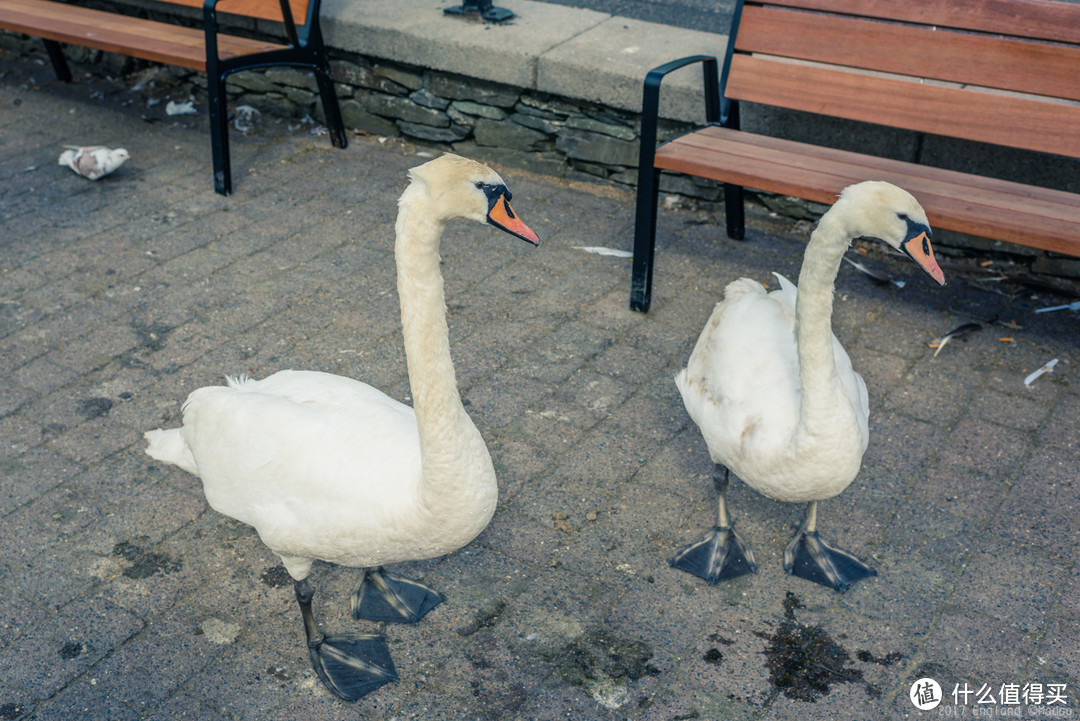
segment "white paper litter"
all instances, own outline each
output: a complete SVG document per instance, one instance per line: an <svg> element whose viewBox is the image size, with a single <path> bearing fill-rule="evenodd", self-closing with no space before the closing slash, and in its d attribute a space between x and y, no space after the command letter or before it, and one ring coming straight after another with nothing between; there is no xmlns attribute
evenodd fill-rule
<svg viewBox="0 0 1080 721"><path fill-rule="evenodd" d="M573 248L586 252L606 256L625 258L633 258L633 253L629 251L599 246L573 246Z"/></svg>
<svg viewBox="0 0 1080 721"><path fill-rule="evenodd" d="M197 112L192 101L188 100L179 103L175 101L170 100L166 107L166 114L170 116L189 114L195 114Z"/></svg>
<svg viewBox="0 0 1080 721"><path fill-rule="evenodd" d="M1025 386L1029 386L1037 379L1041 376L1049 372L1051 372L1058 362L1057 358L1051 360L1038 369L1027 376L1024 380Z"/></svg>
<svg viewBox="0 0 1080 721"><path fill-rule="evenodd" d="M235 116L233 122L235 128L242 133L250 133L254 128L255 117L261 115L260 111L252 106L248 105L240 105L235 108Z"/></svg>

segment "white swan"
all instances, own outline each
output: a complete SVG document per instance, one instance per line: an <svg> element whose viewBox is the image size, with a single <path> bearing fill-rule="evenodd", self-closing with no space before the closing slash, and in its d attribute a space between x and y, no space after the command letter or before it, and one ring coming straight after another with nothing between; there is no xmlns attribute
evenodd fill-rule
<svg viewBox="0 0 1080 721"><path fill-rule="evenodd" d="M911 194L885 182L869 181L847 187L816 227L806 248L798 286L776 273L781 289L768 293L759 282L744 278L729 284L704 328L684 370L675 379L689 415L699 427L715 465L714 480L719 496L717 524L705 539L684 549L671 561L674 566L703 577L711 583L755 571L753 556L728 523L724 494L729 469L758 492L774 500L809 503L803 526L784 552L787 572L839 589L876 571L844 551L832 548L816 535L817 502L841 493L857 475L868 440L868 400L864 383L831 330L833 285L844 253L854 237L878 238L907 254L941 286L945 281L930 244L930 230L925 213Z"/></svg>
<svg viewBox="0 0 1080 721"><path fill-rule="evenodd" d="M400 198L395 247L403 335L414 409L359 381L319 372L281 371L259 381L244 378L228 379L228 385L197 389L184 402L182 428L146 432L148 455L199 476L210 507L256 528L263 542L279 556L295 583L313 666L328 690L350 701L396 677L384 637L376 635L322 636L311 611L313 591L306 579L315 558L366 570L353 601L354 616L382 620L415 621L443 598L419 583L378 571L382 564L436 557L463 547L486 527L497 505L496 477L486 445L461 403L450 353L439 251L444 222L459 217L489 223L536 245L538 238L510 209L510 193L497 173L479 163L449 154L410 170L411 182Z"/></svg>

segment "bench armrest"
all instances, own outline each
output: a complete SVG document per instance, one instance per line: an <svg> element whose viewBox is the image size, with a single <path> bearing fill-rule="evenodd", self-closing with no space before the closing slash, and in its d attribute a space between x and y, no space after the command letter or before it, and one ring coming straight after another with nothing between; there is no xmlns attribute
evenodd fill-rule
<svg viewBox="0 0 1080 721"><path fill-rule="evenodd" d="M695 63L702 63L705 101L706 122L711 124L721 122L718 64L717 58L705 55L696 55L674 60L654 68L647 73L644 83L641 121L639 164L642 169L651 168L657 140L660 86L664 77L673 71Z"/></svg>
<svg viewBox="0 0 1080 721"><path fill-rule="evenodd" d="M664 77L675 70L696 63L702 63L705 107L707 123L716 123L722 121L720 101L718 62L716 56L696 55L677 59L654 68L647 73L644 83L642 111L642 118L658 118L660 85Z"/></svg>

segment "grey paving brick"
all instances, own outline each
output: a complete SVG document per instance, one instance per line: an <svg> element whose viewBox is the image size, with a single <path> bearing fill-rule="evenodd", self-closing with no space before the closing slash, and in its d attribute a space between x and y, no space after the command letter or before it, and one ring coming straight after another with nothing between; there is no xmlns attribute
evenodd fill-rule
<svg viewBox="0 0 1080 721"><path fill-rule="evenodd" d="M0 654L0 675L9 683L39 698L47 698L61 689L114 650L143 627L143 623L133 615L99 598L89 597L76 601L62 609L53 617L37 625L33 631L28 632Z"/></svg>

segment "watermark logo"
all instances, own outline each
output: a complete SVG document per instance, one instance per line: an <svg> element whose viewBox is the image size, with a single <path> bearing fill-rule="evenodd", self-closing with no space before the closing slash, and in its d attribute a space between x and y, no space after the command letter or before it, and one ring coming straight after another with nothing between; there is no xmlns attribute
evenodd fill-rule
<svg viewBox="0 0 1080 721"><path fill-rule="evenodd" d="M1066 684L1033 682L1023 683L1004 683L997 687L984 683L976 687L964 682L955 684L951 693L944 693L940 684L934 678L924 677L914 682L909 689L909 700L920 711L936 710L938 716L949 718L980 718L1001 717L1024 719L1040 717L1051 718L1073 718L1074 712L1069 703Z"/></svg>
<svg viewBox="0 0 1080 721"><path fill-rule="evenodd" d="M926 677L918 680L912 684L909 693L909 697L916 708L923 711L931 710L937 707L942 701L942 690L938 682L931 678Z"/></svg>

